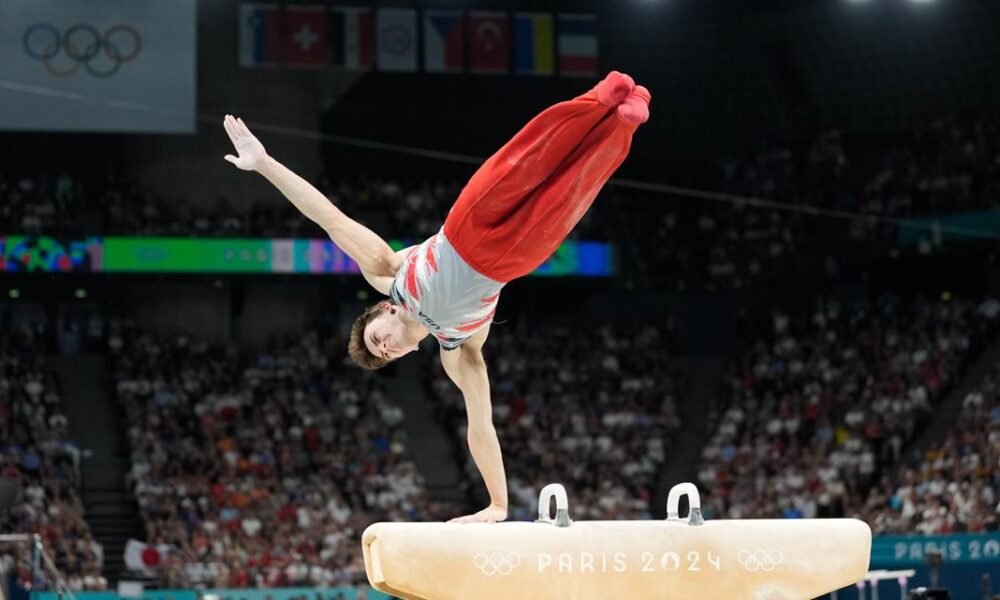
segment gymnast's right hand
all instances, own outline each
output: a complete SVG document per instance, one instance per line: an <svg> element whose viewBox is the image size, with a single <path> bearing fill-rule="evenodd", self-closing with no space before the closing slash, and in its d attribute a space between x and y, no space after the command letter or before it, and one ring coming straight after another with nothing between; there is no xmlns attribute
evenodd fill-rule
<svg viewBox="0 0 1000 600"><path fill-rule="evenodd" d="M223 158L240 169L250 171L254 171L267 156L264 147L245 125L242 120L227 114L224 119L224 127L239 156L228 154Z"/></svg>

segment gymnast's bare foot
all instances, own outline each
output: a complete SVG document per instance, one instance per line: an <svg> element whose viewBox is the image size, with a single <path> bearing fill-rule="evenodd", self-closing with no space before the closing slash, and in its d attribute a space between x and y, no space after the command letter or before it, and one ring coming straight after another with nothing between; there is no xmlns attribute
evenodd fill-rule
<svg viewBox="0 0 1000 600"><path fill-rule="evenodd" d="M629 75L616 71L611 71L596 87L598 102L605 106L612 107L617 106L626 100L635 87L635 83Z"/></svg>
<svg viewBox="0 0 1000 600"><path fill-rule="evenodd" d="M494 523L504 521L507 517L507 511L505 507L498 506L491 504L490 506L474 514L456 518L449 521L449 523L467 524L470 523Z"/></svg>

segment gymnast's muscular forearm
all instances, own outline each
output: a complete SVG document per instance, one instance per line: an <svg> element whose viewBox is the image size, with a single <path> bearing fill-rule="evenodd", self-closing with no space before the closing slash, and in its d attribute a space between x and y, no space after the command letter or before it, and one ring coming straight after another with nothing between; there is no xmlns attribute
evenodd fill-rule
<svg viewBox="0 0 1000 600"><path fill-rule="evenodd" d="M508 502L506 480L501 451L496 431L492 424L474 427L470 424L467 435L470 451L483 478L490 496L491 505L507 510Z"/></svg>
<svg viewBox="0 0 1000 600"><path fill-rule="evenodd" d="M465 401L468 420L467 438L470 451L487 487L492 505L507 510L508 496L505 472L498 437L492 422L492 411L489 382L486 365L480 349L482 342L488 332L484 332L458 350L442 353L442 363L448 375L462 391Z"/></svg>
<svg viewBox="0 0 1000 600"><path fill-rule="evenodd" d="M298 175L268 155L255 169L277 188L299 210L308 218L323 227L336 245L357 262L362 270L375 275L394 276L397 268L395 255L390 246L380 237L366 227L349 218L314 187Z"/></svg>

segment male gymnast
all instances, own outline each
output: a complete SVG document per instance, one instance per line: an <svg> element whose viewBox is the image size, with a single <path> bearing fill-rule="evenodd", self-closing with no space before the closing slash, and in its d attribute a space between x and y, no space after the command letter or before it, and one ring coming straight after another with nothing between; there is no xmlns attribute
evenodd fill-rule
<svg viewBox="0 0 1000 600"><path fill-rule="evenodd" d="M650 93L625 74L613 71L586 94L552 106L540 113L477 170L459 196L439 232L422 243L397 252L372 231L348 217L315 188L270 156L241 120L227 114L223 124L239 155L224 158L240 169L261 173L306 216L324 229L336 245L357 262L365 279L374 289L390 297L367 309L352 326L348 350L352 360L365 369L376 369L417 349L422 339L432 334L438 341L443 369L464 395L468 418L467 441L490 496L490 505L479 512L452 520L459 523L501 521L507 518L508 494L499 441L493 423L487 368L482 353L502 288L509 282L532 272L551 256L591 206L598 192L626 157L636 128L648 120Z"/></svg>

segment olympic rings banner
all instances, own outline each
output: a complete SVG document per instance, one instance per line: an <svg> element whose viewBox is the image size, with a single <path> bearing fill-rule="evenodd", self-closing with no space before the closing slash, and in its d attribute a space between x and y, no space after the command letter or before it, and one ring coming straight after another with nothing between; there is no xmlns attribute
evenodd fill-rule
<svg viewBox="0 0 1000 600"><path fill-rule="evenodd" d="M196 0L85 0L3 0L0 4L0 114L0 130L194 133L195 127L196 93Z"/></svg>
<svg viewBox="0 0 1000 600"><path fill-rule="evenodd" d="M0 272L22 273L83 272L123 273L290 274L361 274L358 265L328 240L314 239L211 238L93 237L75 240L59 240L44 236L0 236ZM609 277L613 274L611 248L607 243L570 241L564 243L548 261L535 271L534 275L556 277L564 276ZM393 239L389 245L398 250L411 244Z"/></svg>

